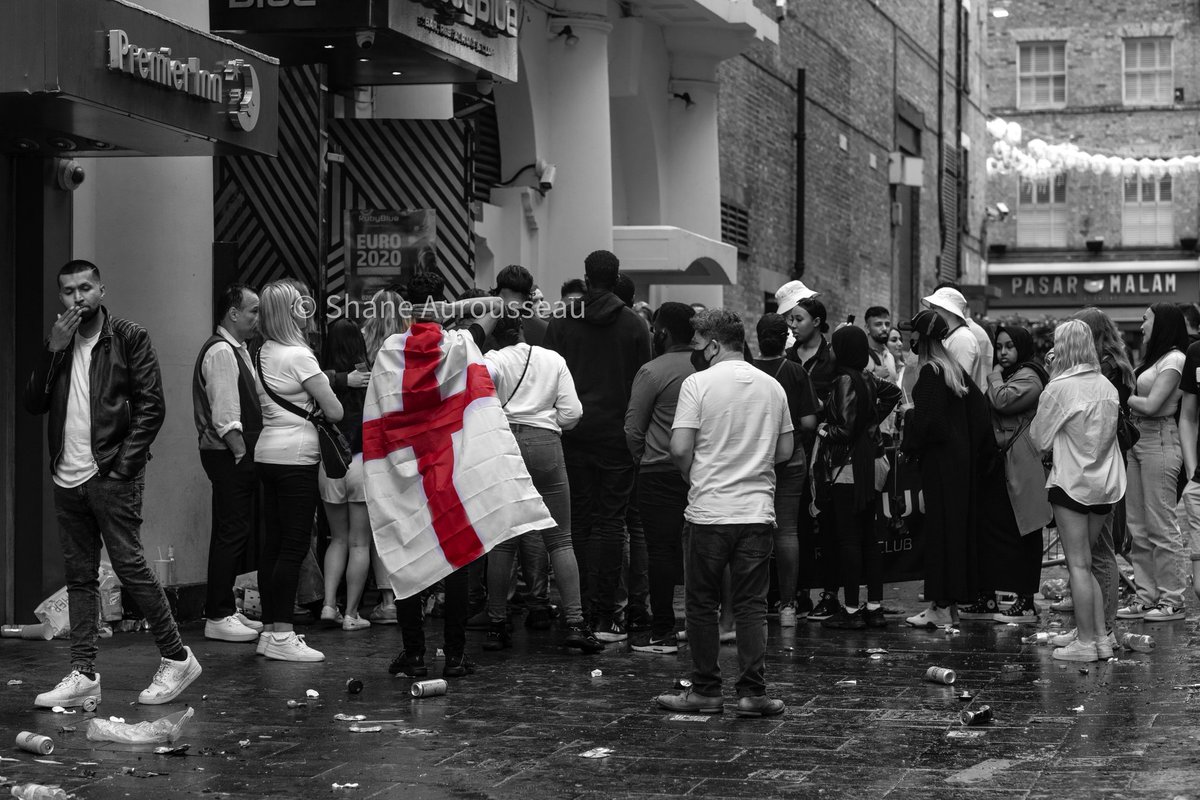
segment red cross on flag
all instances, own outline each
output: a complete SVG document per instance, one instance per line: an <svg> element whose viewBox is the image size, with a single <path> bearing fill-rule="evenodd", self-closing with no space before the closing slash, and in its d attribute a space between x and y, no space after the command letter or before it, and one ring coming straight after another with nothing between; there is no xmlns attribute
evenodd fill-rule
<svg viewBox="0 0 1200 800"><path fill-rule="evenodd" d="M467 331L444 331L437 323L415 323L408 332L390 337L378 352L367 391L363 429L363 455L368 510L378 552L398 599L414 595L459 568L469 564L501 542L524 533L553 527L555 523L532 483L478 347Z"/></svg>

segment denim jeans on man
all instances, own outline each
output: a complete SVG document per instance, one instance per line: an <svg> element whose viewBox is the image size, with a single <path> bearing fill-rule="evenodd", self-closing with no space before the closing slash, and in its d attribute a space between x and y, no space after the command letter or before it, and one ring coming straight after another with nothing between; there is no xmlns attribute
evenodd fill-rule
<svg viewBox="0 0 1200 800"><path fill-rule="evenodd" d="M164 656L182 651L181 638L163 589L145 559L140 537L144 471L131 481L113 480L97 475L75 488L54 487L54 498L68 591L72 669L87 673L95 672L100 604L98 577L101 543L106 547L116 576L148 622L160 652Z"/></svg>
<svg viewBox="0 0 1200 800"><path fill-rule="evenodd" d="M766 523L706 525L685 523L684 533L687 562L686 610L688 640L693 662L692 690L699 695L714 697L723 694L719 656L718 607L720 603L722 583L727 567L731 575L733 612L736 623L739 675L736 682L737 697L765 696L766 604L774 525Z"/></svg>
<svg viewBox="0 0 1200 800"><path fill-rule="evenodd" d="M584 616L594 618L599 626L611 621L616 613L616 597L626 538L626 510L635 479L635 467L627 451L587 450L567 445L564 450L571 495L572 538L581 576Z"/></svg>

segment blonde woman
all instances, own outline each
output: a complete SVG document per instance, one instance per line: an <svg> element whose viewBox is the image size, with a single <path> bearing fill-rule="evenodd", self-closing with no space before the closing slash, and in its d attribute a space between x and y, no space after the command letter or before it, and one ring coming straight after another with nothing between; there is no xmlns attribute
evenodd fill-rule
<svg viewBox="0 0 1200 800"><path fill-rule="evenodd" d="M945 319L928 309L917 314L904 328L918 333L919 374L912 391L913 412L905 427L901 451L908 460L919 460L925 507L924 535L925 595L931 602L929 608L905 620L915 627L939 627L953 623L956 603L976 599L979 590L977 525L975 517L979 499L979 465L990 458L995 446L987 404L978 388L948 352L944 342L950 331Z"/></svg>
<svg viewBox="0 0 1200 800"><path fill-rule="evenodd" d="M373 294L370 307L363 326L363 331L369 368L373 365L377 354L384 343L390 336L406 332L411 324L404 299L395 291L384 289ZM381 601L367 616L371 623L389 625L398 624L394 593L378 556L373 537L371 537L371 566L377 587L381 594Z"/></svg>
<svg viewBox="0 0 1200 800"><path fill-rule="evenodd" d="M274 660L309 662L325 660L323 654L309 646L294 632L293 609L301 564L309 550L314 515L317 506L320 454L316 429L310 421L280 406L272 395L306 410L318 408L330 422L340 422L344 411L308 343L304 331L306 308L298 290L288 282L280 281L265 286L260 296L260 329L265 340L256 357L259 396L263 417L263 429L255 450L256 469L264 489L265 536L259 567L259 587L262 598L264 630L260 637L258 652Z"/></svg>
<svg viewBox="0 0 1200 800"><path fill-rule="evenodd" d="M1119 405L1117 391L1101 372L1091 329L1081 320L1071 320L1056 327L1050 380L1040 396L1037 412L1030 427L1030 437L1038 449L1052 452L1053 463L1046 485L1067 560L1077 628L1075 640L1053 651L1054 659L1089 662L1112 657L1113 649L1103 637L1106 625L1103 596L1092 571L1092 551L1111 508L1126 492L1126 473L1116 436Z"/></svg>

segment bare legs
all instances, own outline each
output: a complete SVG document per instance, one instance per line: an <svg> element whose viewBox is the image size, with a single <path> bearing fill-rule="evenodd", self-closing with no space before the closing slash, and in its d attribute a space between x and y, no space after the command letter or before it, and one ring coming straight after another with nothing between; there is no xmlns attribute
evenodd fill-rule
<svg viewBox="0 0 1200 800"><path fill-rule="evenodd" d="M1105 519L1104 515L1081 513L1055 504L1054 512L1067 561L1071 591L1075 607L1074 613L1080 643L1093 644L1105 631L1105 621L1103 597L1101 590L1091 571L1092 558L1091 553L1092 545L1098 541Z"/></svg>

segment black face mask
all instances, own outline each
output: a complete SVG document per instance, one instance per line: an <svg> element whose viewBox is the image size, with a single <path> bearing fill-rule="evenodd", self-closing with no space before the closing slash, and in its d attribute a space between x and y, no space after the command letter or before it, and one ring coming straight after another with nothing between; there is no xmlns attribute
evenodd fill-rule
<svg viewBox="0 0 1200 800"><path fill-rule="evenodd" d="M697 350L692 350L690 356L690 360L693 367L697 372L705 370L711 366L712 360L705 357L704 352L705 348Z"/></svg>

